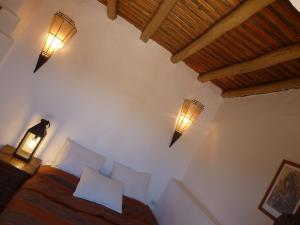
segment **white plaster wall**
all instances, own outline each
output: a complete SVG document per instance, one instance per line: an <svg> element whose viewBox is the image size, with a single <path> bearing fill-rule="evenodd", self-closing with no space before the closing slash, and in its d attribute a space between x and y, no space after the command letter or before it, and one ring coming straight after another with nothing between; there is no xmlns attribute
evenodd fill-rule
<svg viewBox="0 0 300 225"><path fill-rule="evenodd" d="M35 9L23 13L18 27L15 44L0 68L0 101L1 105L0 122L0 143L16 146L27 128L36 123L41 116L51 120L52 125L46 140L37 154L46 161L52 161L56 156L64 140L68 136L108 157L109 161L104 172L109 173L112 159L118 161L136 169L153 173L149 200L157 200L171 177L181 179L186 169L201 141L222 101L219 90L209 83L204 85L196 81L197 74L181 63L176 65L169 62L170 54L154 42L146 44L139 40L140 32L120 17L114 22L107 19L105 7L95 0L40 0L31 6ZM32 73L53 15L59 9L75 20L78 31L70 43L48 61L36 74ZM193 127L170 149L168 147L173 131L176 116L185 98L195 98L201 101L207 108ZM24 7L33 3L28 0Z"/></svg>
<svg viewBox="0 0 300 225"><path fill-rule="evenodd" d="M293 90L284 92L240 98L228 99L225 100L217 115L214 127L202 143L184 178L184 183L189 189L207 208L219 221L223 225L271 225L272 221L257 209L261 200L283 159L285 159L300 163L300 153L299 149L300 143L300 90Z"/></svg>

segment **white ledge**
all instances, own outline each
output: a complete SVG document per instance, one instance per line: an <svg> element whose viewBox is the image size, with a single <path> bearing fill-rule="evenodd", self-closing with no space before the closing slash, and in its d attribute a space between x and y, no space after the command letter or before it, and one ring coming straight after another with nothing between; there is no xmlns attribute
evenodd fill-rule
<svg viewBox="0 0 300 225"><path fill-rule="evenodd" d="M10 36L16 28L16 27L20 20L18 16L12 12L12 11L5 7L1 7L3 8L0 8L0 30L1 32L6 34L6 35Z"/></svg>
<svg viewBox="0 0 300 225"><path fill-rule="evenodd" d="M5 7L11 11L13 12L17 12L18 11L20 7L23 2L23 0L0 0L0 6L4 6Z"/></svg>
<svg viewBox="0 0 300 225"><path fill-rule="evenodd" d="M154 213L160 225L221 225L213 216L186 188L181 182L173 179L169 181L169 182L167 187L157 205L154 210Z"/></svg>
<svg viewBox="0 0 300 225"><path fill-rule="evenodd" d="M12 39L6 35L4 33L0 32L0 63L1 61L4 57L12 45L13 43L13 39Z"/></svg>

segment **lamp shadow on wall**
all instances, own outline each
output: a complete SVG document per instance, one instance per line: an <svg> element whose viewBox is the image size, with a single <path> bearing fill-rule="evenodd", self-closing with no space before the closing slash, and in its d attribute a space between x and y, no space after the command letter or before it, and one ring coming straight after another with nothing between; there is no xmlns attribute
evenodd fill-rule
<svg viewBox="0 0 300 225"><path fill-rule="evenodd" d="M51 126L48 130L48 134L43 143L42 142L42 147L38 150L36 156L41 159L43 160L43 164L51 164L54 159L56 158L57 154L57 152L53 152L51 149L51 146L55 145L54 143L58 136L64 136L62 135L61 135L63 128L63 126L55 120L55 118L51 116L48 116L50 117L46 117L50 120L51 124ZM51 159L49 160L49 154ZM50 156L55 156L53 157Z"/></svg>
<svg viewBox="0 0 300 225"><path fill-rule="evenodd" d="M34 120L32 124L30 118L32 113L28 112L23 115L22 120L22 121L24 121L19 123L17 129L16 127L17 132L16 133L12 139L14 141L10 142L13 143L14 147L17 147L18 145L21 141L24 135L29 128L33 126L30 125L34 125ZM38 121L35 123L36 125L39 120L36 120Z"/></svg>

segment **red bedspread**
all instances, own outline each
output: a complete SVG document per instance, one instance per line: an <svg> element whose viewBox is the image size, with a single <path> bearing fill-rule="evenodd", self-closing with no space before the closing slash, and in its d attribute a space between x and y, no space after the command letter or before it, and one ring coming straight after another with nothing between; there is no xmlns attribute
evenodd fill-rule
<svg viewBox="0 0 300 225"><path fill-rule="evenodd" d="M0 225L110 225L114 224L119 225L157 225L149 207L138 201L125 197L123 199L123 213L119 214L101 205L73 197L74 192L79 179L65 172L48 166L45 166L40 168L36 175L25 183L19 191L10 202L7 207L0 216Z"/></svg>

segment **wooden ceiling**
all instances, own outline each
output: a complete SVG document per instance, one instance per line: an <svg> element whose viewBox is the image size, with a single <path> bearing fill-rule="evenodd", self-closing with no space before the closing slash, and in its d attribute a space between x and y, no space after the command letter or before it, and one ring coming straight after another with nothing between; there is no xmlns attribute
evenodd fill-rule
<svg viewBox="0 0 300 225"><path fill-rule="evenodd" d="M291 4L288 0L98 0L107 6L108 18L115 19L118 14L143 32L140 38L145 42L150 38L172 53L171 62L176 63L182 60L191 68L199 73L198 80L202 82L211 81L222 89L224 98L266 93L294 88L300 88L300 14Z"/></svg>

